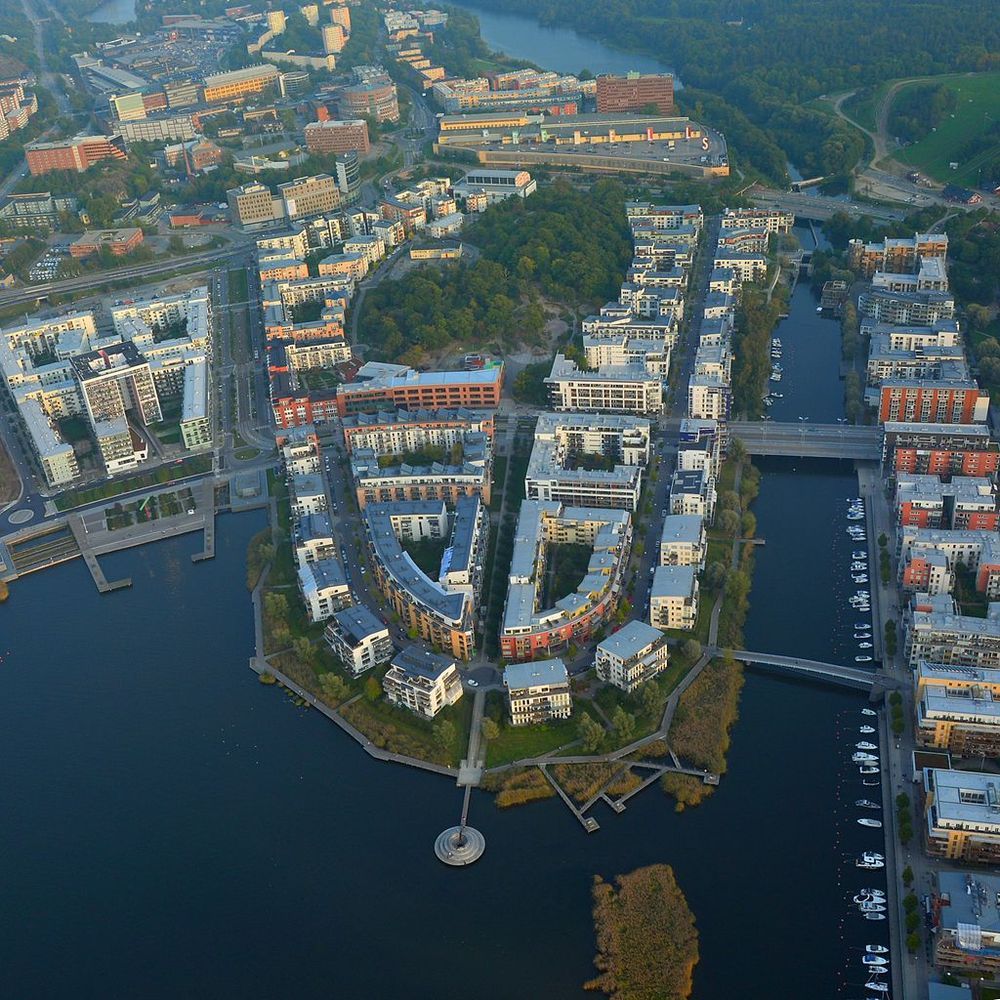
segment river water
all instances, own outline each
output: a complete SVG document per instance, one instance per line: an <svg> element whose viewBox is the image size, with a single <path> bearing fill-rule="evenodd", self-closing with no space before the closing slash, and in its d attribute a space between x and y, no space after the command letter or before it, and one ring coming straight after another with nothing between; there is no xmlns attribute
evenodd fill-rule
<svg viewBox="0 0 1000 1000"><path fill-rule="evenodd" d="M860 994L859 945L882 937L848 908L847 895L876 881L855 871L850 858L877 841L843 805L862 794L849 759L863 701L852 692L748 672L725 779L706 804L678 815L656 787L635 798L621 817L598 809L600 832L587 836L558 800L500 812L484 792L473 795L471 820L488 839L485 857L469 870L448 870L432 856L433 837L457 819L461 796L448 780L372 761L319 714L296 709L279 690L261 686L246 665L252 643L251 607L244 583L245 544L262 523L261 514L219 517L216 560L193 566L197 538L179 539L102 559L109 578L132 574L133 589L101 597L80 561L19 580L0 612L0 798L6 815L0 833L5 880L0 916L0 962L8 995L40 997L396 997L500 1000L526 994L553 999L584 997L580 986L591 974L590 882L654 862L670 862L696 915L702 949L693 995L701 1000L729 1000L736 996L838 997L847 984ZM757 512L762 537L746 636L750 647L836 659L850 644L836 613L844 596L838 544L845 538L838 504L855 489L849 467L766 464ZM817 364L825 343L809 331L814 310L793 305L785 337L800 341L804 377L827 378Z"/></svg>
<svg viewBox="0 0 1000 1000"><path fill-rule="evenodd" d="M126 24L136 19L136 0L108 0L87 16L86 20L95 23L101 23L115 25Z"/></svg>
<svg viewBox="0 0 1000 1000"><path fill-rule="evenodd" d="M491 49L563 74L577 74L586 68L596 75L603 73L624 74L632 70L647 73L673 72L667 65L647 55L626 52L580 34L569 28L544 26L525 16L459 0L451 5L469 10L479 18L481 36ZM675 79L675 86L680 86L680 81Z"/></svg>

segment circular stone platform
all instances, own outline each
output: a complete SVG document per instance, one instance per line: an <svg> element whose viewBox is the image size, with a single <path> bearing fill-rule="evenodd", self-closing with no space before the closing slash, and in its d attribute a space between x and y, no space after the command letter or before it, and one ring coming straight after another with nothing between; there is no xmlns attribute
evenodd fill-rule
<svg viewBox="0 0 1000 1000"><path fill-rule="evenodd" d="M21 509L11 513L8 518L9 523L17 525L18 524L23 524L33 519L34 515L33 511L29 509Z"/></svg>
<svg viewBox="0 0 1000 1000"><path fill-rule="evenodd" d="M446 829L436 838L434 848L439 861L452 866L463 866L473 863L481 857L485 849L485 838L481 832L469 826L461 827L456 826Z"/></svg>

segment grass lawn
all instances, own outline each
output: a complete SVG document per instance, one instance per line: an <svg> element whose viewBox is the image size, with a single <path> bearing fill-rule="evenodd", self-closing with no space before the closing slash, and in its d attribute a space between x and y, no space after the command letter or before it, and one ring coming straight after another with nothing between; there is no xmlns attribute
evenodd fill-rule
<svg viewBox="0 0 1000 1000"><path fill-rule="evenodd" d="M248 299L248 292L247 275L244 269L240 268L230 270L228 275L229 281L229 290L231 302L238 303L245 303Z"/></svg>
<svg viewBox="0 0 1000 1000"><path fill-rule="evenodd" d="M212 467L212 457L208 455L201 455L181 460L175 464L161 466L152 472L148 472L91 487L67 491L55 499L57 510L63 511L139 489L168 484L178 479L209 472Z"/></svg>
<svg viewBox="0 0 1000 1000"><path fill-rule="evenodd" d="M596 713L585 699L573 699L573 713L569 719L552 721L543 724L514 727L505 722L501 726L500 736L487 744L486 767L493 767L531 757L541 756L575 740L581 713L587 713L596 718Z"/></svg>
<svg viewBox="0 0 1000 1000"><path fill-rule="evenodd" d="M965 143L1000 120L1000 72L970 75L958 74L933 78L933 83L944 83L957 94L958 104L953 118L947 118L932 132L918 142L895 153L895 158L943 182L952 182L972 187L977 185L979 168L1000 151L1000 143L959 165L958 170L951 170L949 166ZM898 93L903 94L910 87L903 87Z"/></svg>
<svg viewBox="0 0 1000 1000"><path fill-rule="evenodd" d="M260 455L260 450L256 448L248 446L237 450L233 453L235 458L242 461L254 459Z"/></svg>

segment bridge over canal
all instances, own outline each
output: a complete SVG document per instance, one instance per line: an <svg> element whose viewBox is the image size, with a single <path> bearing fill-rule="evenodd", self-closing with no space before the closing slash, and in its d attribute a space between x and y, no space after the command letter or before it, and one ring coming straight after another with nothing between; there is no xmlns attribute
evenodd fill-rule
<svg viewBox="0 0 1000 1000"><path fill-rule="evenodd" d="M859 461L878 461L881 457L881 434L878 426L858 426L843 424L814 424L807 421L788 423L769 421L734 421L729 424L730 435L741 440L751 455L847 459Z"/></svg>
<svg viewBox="0 0 1000 1000"><path fill-rule="evenodd" d="M837 664L780 655L742 650L735 650L730 653L733 659L765 667L769 667L795 676L802 676L866 691L870 691L876 686L893 689L899 686L898 681L880 670L874 671Z"/></svg>

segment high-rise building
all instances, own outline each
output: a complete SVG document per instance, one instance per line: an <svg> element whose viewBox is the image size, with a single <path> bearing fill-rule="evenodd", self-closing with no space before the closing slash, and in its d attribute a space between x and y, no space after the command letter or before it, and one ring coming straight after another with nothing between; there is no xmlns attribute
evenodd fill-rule
<svg viewBox="0 0 1000 1000"><path fill-rule="evenodd" d="M35 176L56 170L82 172L98 162L107 159L123 160L127 158L122 139L119 135L102 136L84 136L47 142L39 141L30 143L24 148L29 172Z"/></svg>
<svg viewBox="0 0 1000 1000"><path fill-rule="evenodd" d="M596 89L598 113L616 113L626 111L638 111L653 105L660 114L669 115L674 113L673 76L669 74L651 74L645 75L630 71L626 77L607 75L598 76Z"/></svg>

